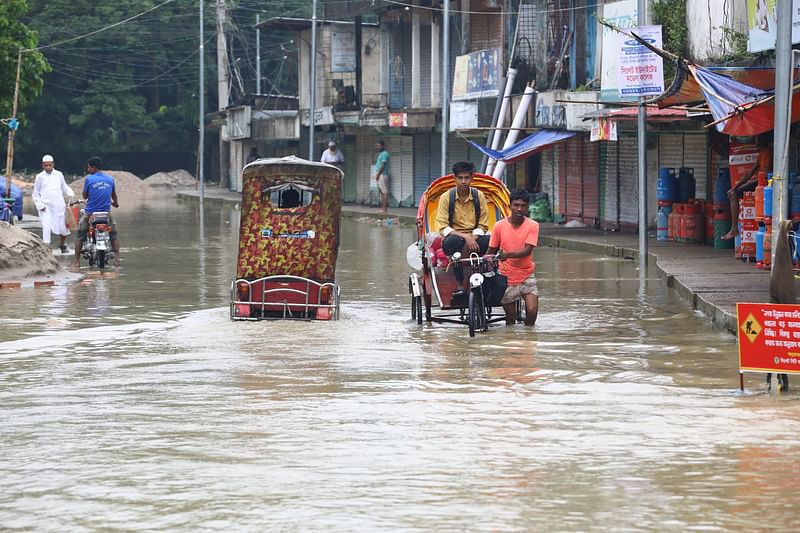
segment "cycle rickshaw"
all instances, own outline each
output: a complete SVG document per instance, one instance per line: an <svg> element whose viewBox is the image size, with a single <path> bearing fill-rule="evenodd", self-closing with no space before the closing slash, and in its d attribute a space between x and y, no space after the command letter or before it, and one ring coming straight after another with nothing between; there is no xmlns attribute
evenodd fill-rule
<svg viewBox="0 0 800 533"><path fill-rule="evenodd" d="M231 284L230 317L234 320L284 319L326 320L339 319L340 287L335 281L335 270L338 253L343 171L331 165L309 161L293 156L280 158L259 159L246 165L243 171L242 207L236 279Z"/></svg>
<svg viewBox="0 0 800 533"><path fill-rule="evenodd" d="M491 278L497 276L497 259L493 256L480 256L473 254L469 257L446 257L441 249L441 241L435 221L440 198L456 185L454 175L450 174L434 180L421 196L417 216L418 240L416 244L421 265L416 265L420 271L411 273L409 279L409 291L411 295L412 319L422 325L424 305L424 318L428 323L437 322L464 324L468 325L471 338L478 331L486 331L490 323L505 321L505 315L495 289L491 295L489 289L497 286ZM488 175L475 173L470 186L483 192L486 197L489 217L489 232L494 224L510 214L509 192L502 182ZM469 292L453 294L460 287L453 272L456 261L460 263L465 279L469 279Z"/></svg>

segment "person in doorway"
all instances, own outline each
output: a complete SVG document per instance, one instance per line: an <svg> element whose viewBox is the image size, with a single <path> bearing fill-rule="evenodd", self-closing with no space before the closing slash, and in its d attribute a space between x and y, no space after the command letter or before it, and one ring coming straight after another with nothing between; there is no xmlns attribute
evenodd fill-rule
<svg viewBox="0 0 800 533"><path fill-rule="evenodd" d="M323 163L329 164L341 169L343 168L345 160L342 151L338 149L335 141L331 140L328 144L328 148L323 153L320 160Z"/></svg>
<svg viewBox="0 0 800 533"><path fill-rule="evenodd" d="M120 248L116 224L110 213L111 207L119 207L114 178L100 171L103 163L100 157L94 156L87 161L88 176L86 176L82 195L86 201L84 213L78 224L78 238L75 245L75 254L73 267L80 268L80 253L88 234L89 216L96 212L109 212L109 223L111 227L111 241L114 252L114 266L118 267L120 263Z"/></svg>
<svg viewBox="0 0 800 533"><path fill-rule="evenodd" d="M248 164L261 158L261 157L258 153L257 148L256 146L252 146L248 155L246 159L247 164Z"/></svg>
<svg viewBox="0 0 800 533"><path fill-rule="evenodd" d="M389 191L390 167L390 158L389 153L386 149L384 141L380 140L376 144L376 149L378 152L374 168L375 178L381 199L381 210L384 214L388 211Z"/></svg>
<svg viewBox="0 0 800 533"><path fill-rule="evenodd" d="M442 249L447 256L452 256L455 252L459 252L465 257L472 253L485 254L489 245L488 224L488 209L485 195L479 190L470 186L473 178L474 164L468 161L459 161L454 164L452 169L457 186L440 196L436 218L437 227L443 238ZM463 291L463 269L459 268L460 263L456 263L454 274Z"/></svg>
<svg viewBox="0 0 800 533"><path fill-rule="evenodd" d="M51 242L51 234L59 235L59 248L62 254L67 252L66 237L70 232L66 225L66 204L64 199L65 195L71 199L74 195L73 190L66 184L63 174L54 168L54 158L50 155L44 155L42 159L42 172L36 175L32 197L42 224L42 241L49 246Z"/></svg>
<svg viewBox="0 0 800 533"><path fill-rule="evenodd" d="M727 192L730 203L731 219L732 225L730 231L721 237L722 241L732 239L739 235L738 221L739 211L739 201L743 196L745 192L750 192L755 190L758 184L758 174L761 172L769 173L772 169L772 159L773 159L771 139L771 133L765 133L758 136L757 141L759 151L757 163L750 172L741 177Z"/></svg>
<svg viewBox="0 0 800 533"><path fill-rule="evenodd" d="M502 300L507 325L513 325L516 321L516 301L524 300L526 312L525 326L533 326L537 319L539 302L537 282L535 275L535 264L532 256L534 248L538 245L539 224L528 217L529 197L527 190L519 188L513 191L510 197L511 215L495 224L491 235L487 254L497 253L500 263L500 273L507 277L508 285Z"/></svg>

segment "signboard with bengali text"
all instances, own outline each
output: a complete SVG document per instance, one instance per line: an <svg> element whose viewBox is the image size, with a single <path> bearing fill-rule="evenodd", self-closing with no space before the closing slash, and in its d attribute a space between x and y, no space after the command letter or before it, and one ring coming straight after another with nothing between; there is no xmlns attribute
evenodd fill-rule
<svg viewBox="0 0 800 533"><path fill-rule="evenodd" d="M632 37L619 33L618 36L619 48L617 49L619 69L617 73L618 93L619 97L659 95L664 92L663 59L638 41ZM662 39L661 26L639 26L630 30L648 43L658 48L662 48Z"/></svg>
<svg viewBox="0 0 800 533"><path fill-rule="evenodd" d="M753 303L737 303L737 312L739 359L740 371L788 373L800 373L800 306L796 305Z"/></svg>

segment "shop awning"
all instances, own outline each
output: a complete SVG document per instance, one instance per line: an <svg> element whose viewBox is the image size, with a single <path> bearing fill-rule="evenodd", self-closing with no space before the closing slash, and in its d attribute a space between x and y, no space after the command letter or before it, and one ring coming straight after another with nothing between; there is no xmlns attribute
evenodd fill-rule
<svg viewBox="0 0 800 533"><path fill-rule="evenodd" d="M510 163L530 156L558 143L563 142L577 133L561 130L557 130L543 129L532 134L521 141L502 151L496 151L478 144L470 140L468 142L480 151L489 157L506 163Z"/></svg>

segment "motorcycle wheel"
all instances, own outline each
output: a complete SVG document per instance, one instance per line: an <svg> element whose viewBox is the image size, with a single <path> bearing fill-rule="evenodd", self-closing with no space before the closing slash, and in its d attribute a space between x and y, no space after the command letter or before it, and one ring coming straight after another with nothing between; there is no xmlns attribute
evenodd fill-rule
<svg viewBox="0 0 800 533"><path fill-rule="evenodd" d="M97 253L97 260L98 268L101 269L105 268L106 264L106 251L104 250L98 250Z"/></svg>

